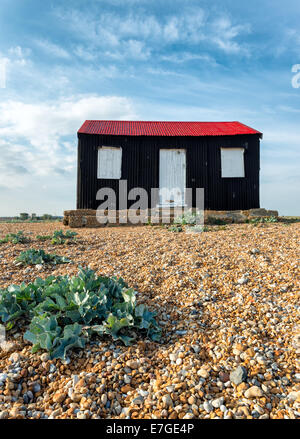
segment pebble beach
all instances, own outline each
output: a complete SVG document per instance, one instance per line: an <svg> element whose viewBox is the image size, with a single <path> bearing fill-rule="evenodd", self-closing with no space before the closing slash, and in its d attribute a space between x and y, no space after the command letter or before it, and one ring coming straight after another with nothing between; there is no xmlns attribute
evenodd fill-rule
<svg viewBox="0 0 300 439"><path fill-rule="evenodd" d="M124 227L109 227L97 229L75 229L78 234L75 244L61 246L37 241L35 237L40 234L45 235L65 227L56 223L0 224L0 236L21 230L31 239L29 244L17 244L5 243L0 245L0 290L12 284L28 283L39 277L77 274L79 266L88 266L99 275L122 277L128 285L136 290L138 303L144 303L157 314L156 318L162 329L162 339L160 343L141 338L134 345L127 347L108 338L95 337L84 349L71 351L66 361L50 359L46 351L31 353L31 344L24 341L21 330L8 332L6 340L0 347L0 419L211 419L300 419L300 373L299 364L300 342L299 296L300 286L300 224L234 224L223 226L212 226L202 233L173 233L160 226ZM13 262L21 251L28 248L41 248L46 251L70 258L73 263L57 266L19 267Z"/></svg>

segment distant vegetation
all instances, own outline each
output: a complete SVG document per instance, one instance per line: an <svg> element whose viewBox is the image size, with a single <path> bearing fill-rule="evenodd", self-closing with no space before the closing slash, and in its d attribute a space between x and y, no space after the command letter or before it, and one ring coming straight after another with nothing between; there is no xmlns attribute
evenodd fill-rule
<svg viewBox="0 0 300 439"><path fill-rule="evenodd" d="M0 217L0 222L5 223L19 223L21 222L30 223L48 221L54 221L52 222L58 221L56 222L62 221L63 217L61 216L56 216L49 214L44 214L40 216L38 216L34 213L31 214L23 212L18 215L20 216L10 217Z"/></svg>

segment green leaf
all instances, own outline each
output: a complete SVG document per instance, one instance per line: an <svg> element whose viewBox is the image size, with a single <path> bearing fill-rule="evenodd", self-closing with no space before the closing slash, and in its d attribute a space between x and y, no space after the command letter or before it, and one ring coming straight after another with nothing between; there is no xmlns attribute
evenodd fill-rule
<svg viewBox="0 0 300 439"><path fill-rule="evenodd" d="M28 250L21 252L19 256L16 258L16 262L18 262L24 265L32 265L45 264L47 263L55 265L60 264L72 262L67 258L53 254L49 254L45 253L45 251L41 249L38 250L34 249L28 249Z"/></svg>
<svg viewBox="0 0 300 439"><path fill-rule="evenodd" d="M30 322L23 338L33 344L33 352L43 349L48 350L52 358L65 358L66 352L70 349L84 346L85 340L93 334L110 336L115 340L120 340L126 345L133 343L138 333L159 342L161 335L161 331L155 319L155 314L149 311L144 304L136 305L136 292L121 279L96 276L94 271L80 268L77 276L50 276L45 279L37 278L33 283L16 285L12 285L5 289L0 291L0 319L9 330L21 317L24 322ZM45 254L39 251L38 257L44 258ZM31 252L30 256L34 259L35 255Z"/></svg>

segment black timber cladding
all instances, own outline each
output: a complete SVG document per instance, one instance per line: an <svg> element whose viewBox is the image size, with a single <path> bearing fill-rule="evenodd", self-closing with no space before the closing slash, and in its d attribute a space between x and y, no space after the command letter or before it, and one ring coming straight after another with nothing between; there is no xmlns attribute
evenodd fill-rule
<svg viewBox="0 0 300 439"><path fill-rule="evenodd" d="M101 202L96 200L97 191L104 186L114 189L118 197L119 180L107 179L97 179L98 147L103 146L111 146L122 147L122 180L127 180L128 190L137 187L145 188L149 195L149 209L151 206L151 188L159 188L159 149L164 148L181 148L186 150L186 186L193 189L193 204L195 208L195 188L205 188L205 208L209 210L245 210L260 207L259 196L260 146L260 134L226 136L172 137L101 135L95 135L78 133L78 164L77 187L77 209L96 209ZM244 147L245 178L221 178L221 147ZM128 201L128 208L136 201Z"/></svg>

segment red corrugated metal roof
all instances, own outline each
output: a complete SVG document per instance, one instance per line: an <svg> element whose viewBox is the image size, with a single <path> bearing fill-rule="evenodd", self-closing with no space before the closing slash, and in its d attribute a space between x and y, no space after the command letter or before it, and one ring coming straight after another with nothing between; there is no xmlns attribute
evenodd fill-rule
<svg viewBox="0 0 300 439"><path fill-rule="evenodd" d="M110 120L86 120L77 133L93 134L112 135L141 136L215 136L230 135L253 134L263 134L239 122L183 122L161 121L132 121Z"/></svg>

